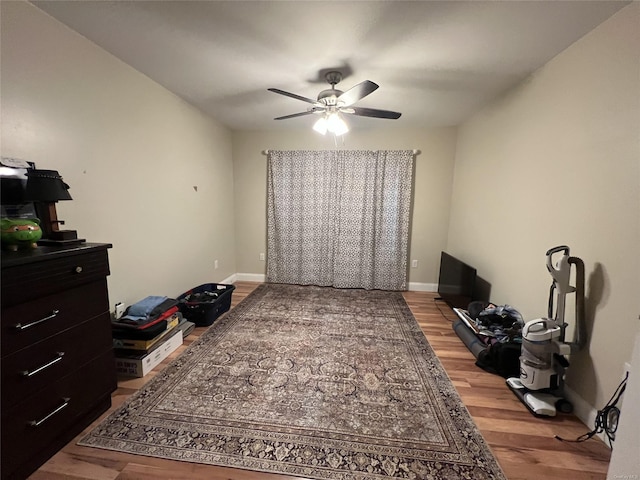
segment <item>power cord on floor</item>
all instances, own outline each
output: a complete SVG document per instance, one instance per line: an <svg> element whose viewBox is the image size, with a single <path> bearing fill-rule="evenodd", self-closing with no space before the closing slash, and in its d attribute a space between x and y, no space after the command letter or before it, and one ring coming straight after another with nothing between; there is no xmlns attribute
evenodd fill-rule
<svg viewBox="0 0 640 480"><path fill-rule="evenodd" d="M438 309L443 317L447 320L451 321L453 321L449 319L445 313L440 307L439 302L444 302L444 300L440 297L436 297L433 299L437 309Z"/></svg>
<svg viewBox="0 0 640 480"><path fill-rule="evenodd" d="M595 421L595 429L578 437L574 440L567 440L556 435L555 438L566 442L583 442L604 431L609 441L609 445L613 450L613 443L618 426L620 411L616 405L625 391L629 372L626 372L625 377L619 385L609 401L602 410L598 410Z"/></svg>

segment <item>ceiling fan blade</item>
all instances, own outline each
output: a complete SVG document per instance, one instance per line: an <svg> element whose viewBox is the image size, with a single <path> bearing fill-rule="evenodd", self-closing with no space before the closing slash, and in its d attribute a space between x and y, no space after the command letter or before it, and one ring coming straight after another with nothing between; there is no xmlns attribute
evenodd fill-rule
<svg viewBox="0 0 640 480"><path fill-rule="evenodd" d="M274 120L280 120L298 117L315 113L315 110L311 110L303 112L302 112L274 118Z"/></svg>
<svg viewBox="0 0 640 480"><path fill-rule="evenodd" d="M379 87L376 83L366 80L360 83L343 93L338 97L338 101L345 106L349 106L368 95L377 89Z"/></svg>
<svg viewBox="0 0 640 480"><path fill-rule="evenodd" d="M359 107L350 107L349 109L345 109L344 113L353 114L353 115L371 117L389 119L398 119L401 115L401 113L392 111L376 109Z"/></svg>
<svg viewBox="0 0 640 480"><path fill-rule="evenodd" d="M296 99L315 105L317 105L320 103L315 100L298 95L275 88L269 88L268 90L272 92L287 96Z"/></svg>

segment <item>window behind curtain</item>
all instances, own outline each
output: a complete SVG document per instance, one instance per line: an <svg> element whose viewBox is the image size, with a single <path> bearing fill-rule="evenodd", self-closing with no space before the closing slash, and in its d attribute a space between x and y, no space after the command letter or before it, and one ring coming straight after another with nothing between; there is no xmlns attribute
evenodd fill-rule
<svg viewBox="0 0 640 480"><path fill-rule="evenodd" d="M268 156L267 269L267 282L389 290L406 290L409 228L414 151L335 151L270 151Z"/></svg>

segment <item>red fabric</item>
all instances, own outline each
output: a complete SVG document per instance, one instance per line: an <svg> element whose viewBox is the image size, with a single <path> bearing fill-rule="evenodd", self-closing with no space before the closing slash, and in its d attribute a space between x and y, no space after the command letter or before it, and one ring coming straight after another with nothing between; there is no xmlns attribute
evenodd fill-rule
<svg viewBox="0 0 640 480"><path fill-rule="evenodd" d="M169 309L161 314L160 316L152 321L141 326L136 329L141 330L142 330L154 325L160 322L169 318L179 310L177 305Z"/></svg>

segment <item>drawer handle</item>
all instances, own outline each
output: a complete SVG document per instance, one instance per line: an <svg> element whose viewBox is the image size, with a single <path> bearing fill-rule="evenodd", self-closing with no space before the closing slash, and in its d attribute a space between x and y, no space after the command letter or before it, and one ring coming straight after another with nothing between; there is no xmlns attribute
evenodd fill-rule
<svg viewBox="0 0 640 480"><path fill-rule="evenodd" d="M63 403L44 417L39 420L32 420L27 422L29 426L36 427L41 425L53 416L58 413L69 405L70 398L63 398Z"/></svg>
<svg viewBox="0 0 640 480"><path fill-rule="evenodd" d="M20 331L22 331L46 321L50 320L56 317L60 312L60 311L56 309L57 310L53 310L51 314L45 317L34 322L23 325L19 323L15 325L15 328Z"/></svg>
<svg viewBox="0 0 640 480"><path fill-rule="evenodd" d="M54 365L62 360L66 352L57 352L57 357L45 364L31 371L27 370L23 371L22 375L26 377L30 377Z"/></svg>
<svg viewBox="0 0 640 480"><path fill-rule="evenodd" d="M83 267L81 266L76 266L74 270L76 274L77 273L82 273L83 269Z"/></svg>

